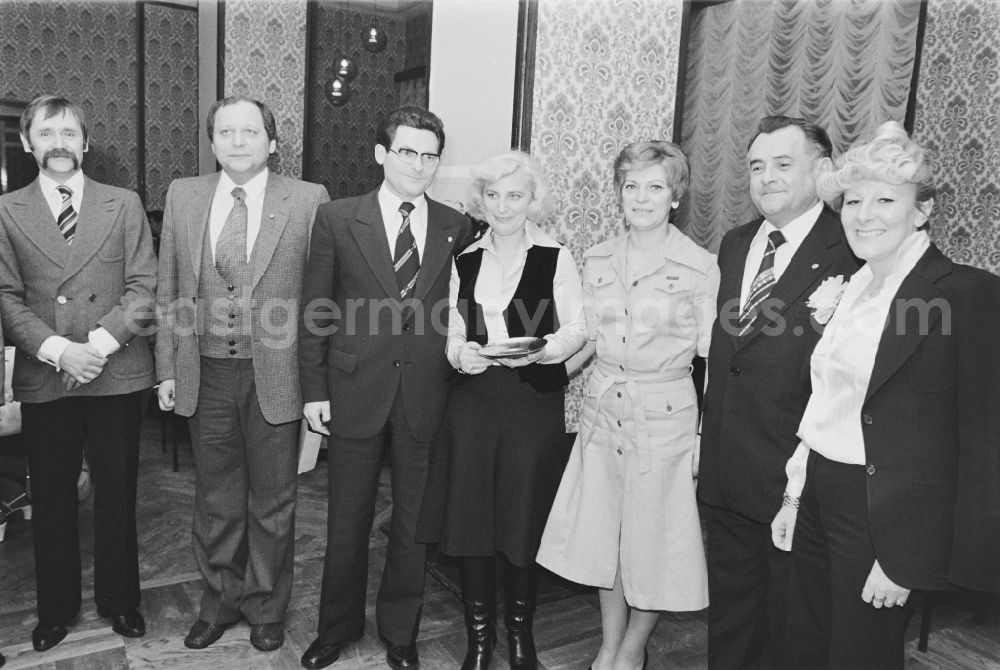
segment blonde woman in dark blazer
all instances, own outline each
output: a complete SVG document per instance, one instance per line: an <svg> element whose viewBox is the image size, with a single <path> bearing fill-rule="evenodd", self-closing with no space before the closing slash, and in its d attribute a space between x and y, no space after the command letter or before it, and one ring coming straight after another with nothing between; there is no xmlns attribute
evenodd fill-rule
<svg viewBox="0 0 1000 670"><path fill-rule="evenodd" d="M1000 592L1000 459L1000 415L996 411L1000 396L1000 277L947 259L929 239L927 228L934 204L934 188L924 152L896 122L882 125L873 140L857 144L837 161L837 170L820 179L821 192L829 199L843 194L842 222L851 249L866 263L845 285L835 281L811 296L815 319L827 325L811 359L812 394L799 428L800 445L787 466L789 480L783 504L772 525L775 546L791 551L793 564L788 634L789 668L843 670L890 670L903 668L903 642L912 590L939 590L954 586Z"/></svg>

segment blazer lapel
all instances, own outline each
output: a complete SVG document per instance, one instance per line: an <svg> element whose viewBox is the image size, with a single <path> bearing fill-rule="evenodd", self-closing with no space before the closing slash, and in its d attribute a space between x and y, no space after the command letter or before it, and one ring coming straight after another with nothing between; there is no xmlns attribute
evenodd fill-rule
<svg viewBox="0 0 1000 670"><path fill-rule="evenodd" d="M733 257L739 261L737 265L721 271L719 295L726 303L735 299L738 308L741 296L743 276L748 254L752 241L763 222L762 218L755 226L749 226L742 231L742 237L738 238L734 244ZM723 329L729 336L729 340L735 350L739 345L738 330L735 319L730 326Z"/></svg>
<svg viewBox="0 0 1000 670"><path fill-rule="evenodd" d="M933 285L939 278L951 272L952 263L936 247L931 246L904 280L892 301L884 330L878 346L865 401L892 377L914 352L926 335L942 317L942 310L927 308L933 299L939 297L940 293ZM923 317L930 315L922 324ZM905 319L901 324L900 315Z"/></svg>
<svg viewBox="0 0 1000 670"><path fill-rule="evenodd" d="M399 298L399 291L392 262L392 255L389 248L376 190L371 193L361 201L354 221L349 222L349 227L357 242L367 263L388 296Z"/></svg>
<svg viewBox="0 0 1000 670"><path fill-rule="evenodd" d="M823 210L812 229L803 241L767 299L768 309L761 310L746 334L739 338L738 348L744 347L760 333L763 326L770 322L776 314L782 314L804 294L819 278L824 277L837 256L829 250L840 244L846 244L836 214L824 206Z"/></svg>
<svg viewBox="0 0 1000 670"><path fill-rule="evenodd" d="M459 228L458 223L441 223L447 220L447 206L436 202L426 197L428 208L428 217L424 253L420 263L420 268L414 293L414 297L418 300L423 300L447 262L450 262Z"/></svg>
<svg viewBox="0 0 1000 670"><path fill-rule="evenodd" d="M195 276L196 284L200 279L200 274L205 233L209 223L212 203L221 173L216 173L199 180L178 219L186 223L192 268Z"/></svg>
<svg viewBox="0 0 1000 670"><path fill-rule="evenodd" d="M9 204L13 223L21 230L25 237L33 243L42 254L61 267L66 265L69 254L69 247L59 230L56 222L42 192L37 178L20 194L19 198Z"/></svg>
<svg viewBox="0 0 1000 670"><path fill-rule="evenodd" d="M86 265L102 245L114 228L114 223L123 204L113 191L86 177L76 232L69 248L69 256L63 272L63 279L70 277Z"/></svg>
<svg viewBox="0 0 1000 670"><path fill-rule="evenodd" d="M280 175L270 173L266 186L260 227L251 254L250 262L252 275L251 287L254 288L261 279L269 264L288 221L289 212L285 202L290 196L290 192Z"/></svg>

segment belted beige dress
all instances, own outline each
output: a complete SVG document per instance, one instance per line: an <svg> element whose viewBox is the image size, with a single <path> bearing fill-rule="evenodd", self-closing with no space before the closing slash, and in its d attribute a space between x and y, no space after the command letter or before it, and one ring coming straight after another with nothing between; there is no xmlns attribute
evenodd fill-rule
<svg viewBox="0 0 1000 670"><path fill-rule="evenodd" d="M693 479L698 413L690 363L695 355L707 356L719 282L717 259L671 225L661 253L641 267L629 267L628 235L596 245L584 254L583 286L589 338L596 341L597 361L589 380L576 440L543 534L537 563L574 582L612 589L619 564L626 601L633 607L646 610L693 611L708 606L707 573Z"/></svg>

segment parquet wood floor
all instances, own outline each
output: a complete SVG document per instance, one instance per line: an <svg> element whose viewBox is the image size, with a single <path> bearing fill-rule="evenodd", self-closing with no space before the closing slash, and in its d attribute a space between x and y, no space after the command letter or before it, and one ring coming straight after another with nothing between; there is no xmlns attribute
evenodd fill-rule
<svg viewBox="0 0 1000 670"><path fill-rule="evenodd" d="M154 414L145 420L141 458L138 514L144 613L148 630L146 637L134 641L116 636L95 612L91 592L84 593L84 607L65 641L43 655L31 649L30 634L35 624L31 523L18 520L9 523L6 542L0 543L0 648L7 658L6 669L37 668L65 670L172 669L244 670L262 668L299 668L299 658L314 636L325 539L325 465L300 477L293 601L286 623L286 643L279 651L263 654L250 647L245 623L229 629L220 642L203 651L191 652L181 642L196 614L201 585L190 550L190 526L193 485L190 447L182 441L179 473L171 472L169 454L161 454L158 418ZM917 616L912 624L907 645L907 670L1000 670L1000 617L995 599L987 604L987 614L978 624L960 594L944 597L936 610L928 654L916 651ZM535 630L543 670L582 670L588 666L600 643L600 617L595 592L549 576L543 579ZM455 589L455 566L443 561L429 569L419 647L423 670L458 668L466 647L461 608ZM663 614L649 645L650 669L700 670L706 667L706 612ZM386 669L370 606L366 636L348 650L333 667L337 670ZM385 537L378 527L387 519L391 503L387 479L383 475L375 527L370 536L369 604L373 601L384 559ZM89 531L82 534L85 591L92 586L92 546ZM503 631L494 664L497 670L508 670ZM81 529L89 529L94 515L89 501L80 510Z"/></svg>

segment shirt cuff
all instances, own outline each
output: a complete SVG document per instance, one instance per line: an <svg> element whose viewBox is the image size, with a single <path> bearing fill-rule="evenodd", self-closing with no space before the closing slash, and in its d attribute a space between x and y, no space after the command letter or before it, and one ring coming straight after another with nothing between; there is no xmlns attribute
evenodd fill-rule
<svg viewBox="0 0 1000 670"><path fill-rule="evenodd" d="M38 359L53 366L57 371L61 371L59 364L59 360L66 349L71 343L69 339L57 335L53 335L45 339L41 345L36 355Z"/></svg>
<svg viewBox="0 0 1000 670"><path fill-rule="evenodd" d="M785 469L788 480L785 491L785 494L793 498L800 498L806 479L806 467L808 458L809 450L808 446L801 441L791 458L787 461Z"/></svg>
<svg viewBox="0 0 1000 670"><path fill-rule="evenodd" d="M102 356L106 358L116 352L120 349L120 345L114 337L102 326L88 333L88 341Z"/></svg>

